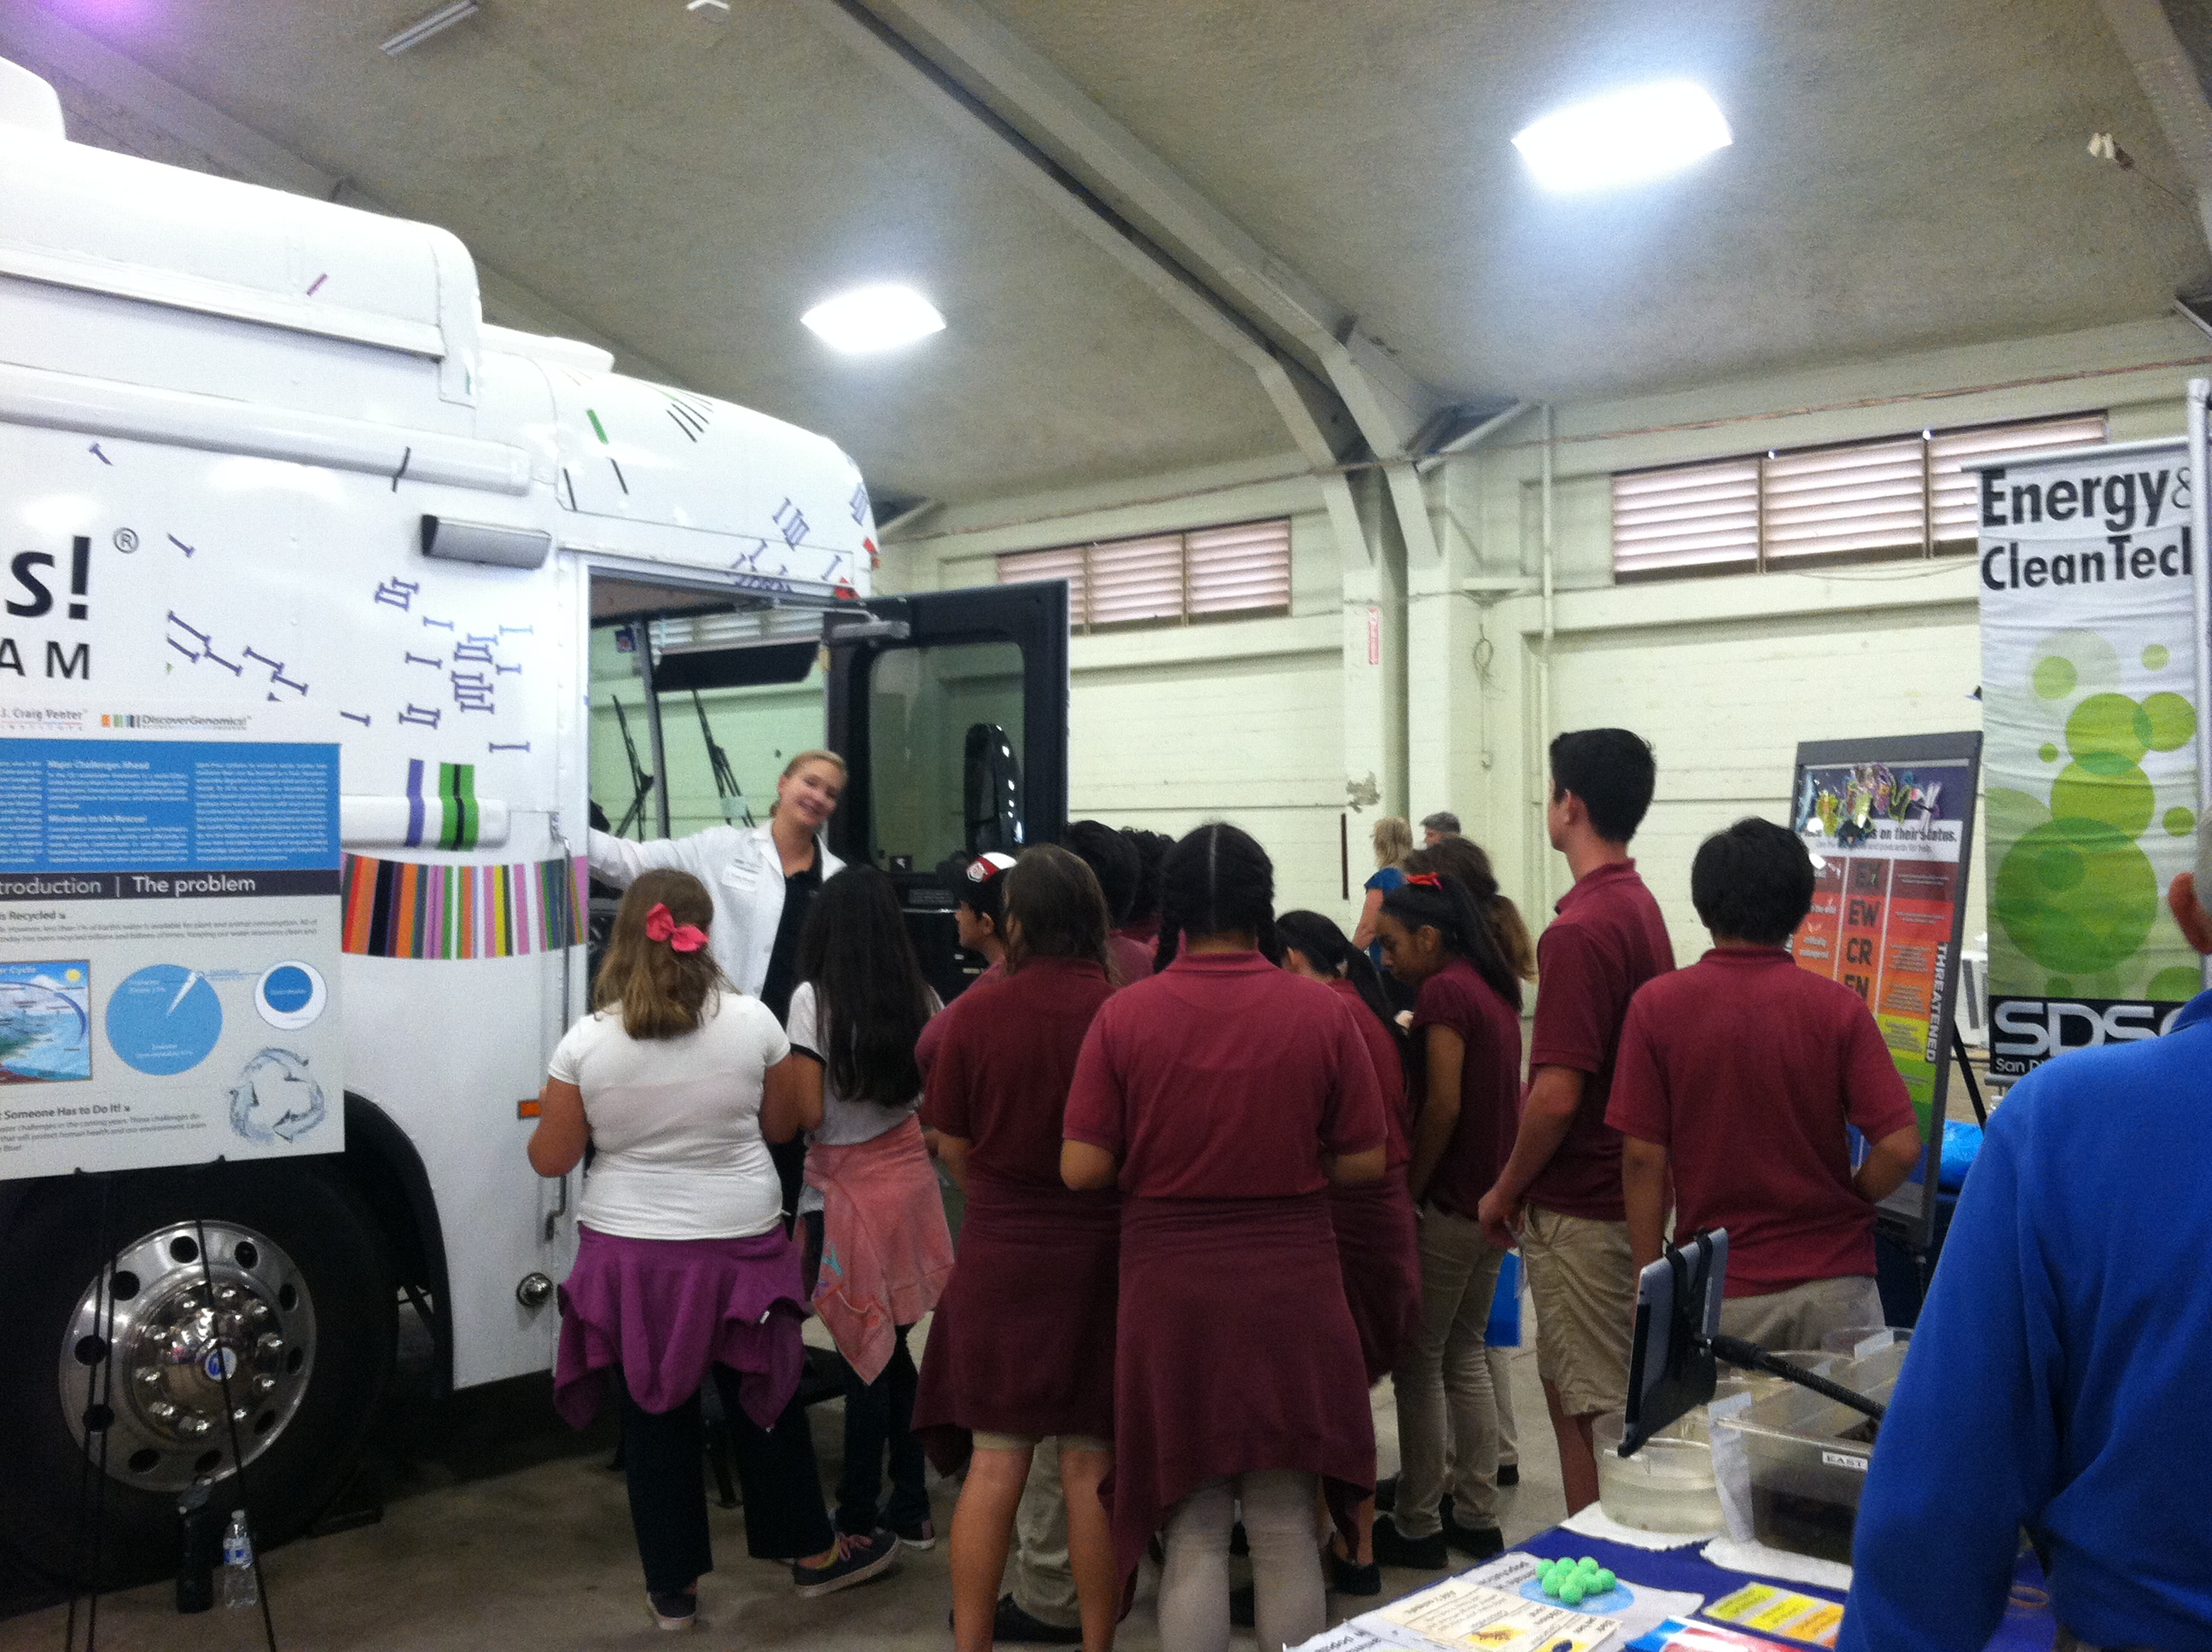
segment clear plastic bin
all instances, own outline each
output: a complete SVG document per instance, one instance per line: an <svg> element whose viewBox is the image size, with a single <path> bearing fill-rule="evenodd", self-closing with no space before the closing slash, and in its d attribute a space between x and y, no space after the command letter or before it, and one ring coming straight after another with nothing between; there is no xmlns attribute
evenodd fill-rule
<svg viewBox="0 0 2212 1652"><path fill-rule="evenodd" d="M1592 1427L1600 1482L1600 1503L1605 1513L1620 1524L1644 1530L1670 1533L1705 1533L1723 1530L1724 1521L1715 1479L1706 1416L1701 1406L1653 1436L1629 1458L1620 1457L1619 1449L1626 1427L1621 1412L1601 1414Z"/></svg>
<svg viewBox="0 0 2212 1652"><path fill-rule="evenodd" d="M1753 1527L1757 1540L1774 1548L1848 1564L1876 1425L1862 1413L1795 1386L1756 1400L1747 1409L1714 1424L1737 1435L1748 1462ZM1907 1350L1900 1341L1855 1360L1836 1360L1824 1374L1837 1383L1877 1401L1888 1400Z"/></svg>

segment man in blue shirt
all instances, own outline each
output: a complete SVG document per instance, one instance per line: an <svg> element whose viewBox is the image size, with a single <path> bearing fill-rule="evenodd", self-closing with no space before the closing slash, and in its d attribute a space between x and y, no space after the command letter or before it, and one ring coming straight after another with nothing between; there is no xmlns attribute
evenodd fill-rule
<svg viewBox="0 0 2212 1652"><path fill-rule="evenodd" d="M2046 1064L2014 1087L1995 1115L1966 1187L1887 1418L1881 1426L1856 1530L1855 1577L1838 1652L1978 1652L2001 1622L2024 1526L2048 1548L2060 1647L2178 1649L2212 1646L2212 1476L2205 1467L2212 1417L2212 1172L2204 1161L2212 1114L2212 991L2182 1009L2163 1037L2077 1052ZM2212 821L2199 830L2197 873L2176 878L2168 904L2197 951L2212 954L2212 917L2197 891L2212 892Z"/></svg>

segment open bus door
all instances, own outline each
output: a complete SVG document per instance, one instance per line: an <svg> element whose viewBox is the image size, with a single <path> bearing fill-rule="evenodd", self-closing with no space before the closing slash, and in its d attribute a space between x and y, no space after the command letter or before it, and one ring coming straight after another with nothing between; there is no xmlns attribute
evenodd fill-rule
<svg viewBox="0 0 2212 1652"><path fill-rule="evenodd" d="M831 850L847 861L875 864L896 881L927 976L948 1003L984 968L983 960L959 948L951 902L935 876L939 863L957 851L1016 853L1030 843L1058 841L1068 823L1068 600L1066 583L1052 581L871 598L828 615L827 744L850 764L847 789L829 830Z"/></svg>
<svg viewBox="0 0 2212 1652"><path fill-rule="evenodd" d="M738 597L721 588L597 574L592 584L593 626L628 628L636 659L640 703L622 715L629 782L616 803L647 836L671 831L666 719L697 720L711 761L720 750L697 691L799 683L809 677L821 647L828 650L824 744L848 762L848 783L828 829L831 850L848 863L876 865L894 878L927 979L948 1003L984 968L984 960L958 947L951 902L935 878L939 861L957 850L1010 852L1061 837L1067 822L1068 603L1066 584L1055 581L875 598L817 608ZM714 642L664 652L653 645L656 622L723 616ZM734 823L752 806L722 780L726 762L714 763L720 810ZM594 890L594 966L617 892Z"/></svg>

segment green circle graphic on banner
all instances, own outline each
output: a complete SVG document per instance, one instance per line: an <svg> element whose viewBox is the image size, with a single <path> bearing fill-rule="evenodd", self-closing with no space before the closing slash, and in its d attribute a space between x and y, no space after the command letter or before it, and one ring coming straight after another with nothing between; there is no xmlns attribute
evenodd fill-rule
<svg viewBox="0 0 2212 1652"><path fill-rule="evenodd" d="M2056 762L2060 755L2059 748L2053 743L2046 742L2039 749L2039 756L2042 761L2047 763Z"/></svg>
<svg viewBox="0 0 2212 1652"><path fill-rule="evenodd" d="M2121 661L2118 650L2106 636L2089 629L2075 628L2054 632L2037 647L2028 678L2035 694L2044 700L2063 700L2077 693L2117 689L2120 682Z"/></svg>
<svg viewBox="0 0 2212 1652"><path fill-rule="evenodd" d="M2114 693L2099 693L2084 700L2071 712L2066 726L2067 746L2076 762L2093 774L2118 776L2134 768L2151 747L2155 731L2149 713L2130 696ZM2053 815L2063 814L2054 804Z"/></svg>
<svg viewBox="0 0 2212 1652"><path fill-rule="evenodd" d="M2203 990L2201 970L2198 967L2172 966L2160 970L2153 976L2146 991L2147 999L2154 1002L2185 1002Z"/></svg>
<svg viewBox="0 0 2212 1652"><path fill-rule="evenodd" d="M2151 694L2142 703L2151 730L2150 748L2163 752L2177 751L2188 744L2197 733L2197 720L2193 708L2184 696L2168 691Z"/></svg>
<svg viewBox="0 0 2212 1652"><path fill-rule="evenodd" d="M2146 647L2142 656L2142 664L2146 669L2154 671L2163 670L2170 662L2171 657L2169 650L2165 646L2154 643Z"/></svg>
<svg viewBox="0 0 2212 1652"><path fill-rule="evenodd" d="M2158 877L2148 859L2124 832L2101 819L2059 817L2037 826L2015 842L1998 868L1991 896L1996 917L2014 943L2033 961L2055 972L2084 975L2111 969L2136 952L2146 938L2159 908Z"/></svg>
<svg viewBox="0 0 2212 1652"><path fill-rule="evenodd" d="M2167 810L2163 817L2164 829L2171 836L2186 836L2195 829L2196 821L2192 811L2185 807L2176 806Z"/></svg>
<svg viewBox="0 0 2212 1652"><path fill-rule="evenodd" d="M2063 771L2052 787L2051 814L2059 820L2082 820L2103 823L2134 839L2148 827L2155 808L2155 789L2142 768L2131 764L2118 773L2093 771L2084 762L2075 762Z"/></svg>

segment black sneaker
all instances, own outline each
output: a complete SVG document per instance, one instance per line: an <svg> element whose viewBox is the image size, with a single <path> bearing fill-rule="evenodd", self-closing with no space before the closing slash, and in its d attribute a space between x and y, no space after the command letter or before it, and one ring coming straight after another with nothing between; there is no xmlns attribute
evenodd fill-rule
<svg viewBox="0 0 2212 1652"><path fill-rule="evenodd" d="M696 1594L695 1590L677 1592L648 1592L648 1601L658 1628L668 1631L685 1631L693 1627L696 1620Z"/></svg>
<svg viewBox="0 0 2212 1652"><path fill-rule="evenodd" d="M1392 1476L1379 1481L1376 1488L1375 1501L1378 1512L1394 1512L1400 1481L1400 1476ZM1453 1517L1454 1500L1448 1491L1440 1497L1439 1515L1448 1523Z"/></svg>
<svg viewBox="0 0 2212 1652"><path fill-rule="evenodd" d="M1392 1515L1383 1515L1377 1518L1373 1530L1373 1546L1376 1564L1430 1572L1445 1569L1450 1562L1443 1531L1422 1538L1408 1538L1401 1534Z"/></svg>
<svg viewBox="0 0 2212 1652"><path fill-rule="evenodd" d="M795 1561L790 1566L797 1594L805 1600L820 1597L866 1582L887 1572L896 1565L901 1546L899 1537L885 1528L864 1537L839 1534L833 1558L818 1567Z"/></svg>
<svg viewBox="0 0 2212 1652"><path fill-rule="evenodd" d="M1516 1486L1520 1482L1517 1463L1500 1463L1498 1467L1495 1483L1501 1489Z"/></svg>
<svg viewBox="0 0 2212 1652"><path fill-rule="evenodd" d="M1462 1525L1447 1515L1442 1526L1442 1535L1447 1546L1478 1561L1486 1560L1504 1552L1502 1532L1497 1527L1472 1527Z"/></svg>
<svg viewBox="0 0 2212 1652"><path fill-rule="evenodd" d="M937 1540L933 1520L926 1516L913 1521L889 1521L888 1528L899 1539L902 1547L918 1552L926 1552L934 1548Z"/></svg>
<svg viewBox="0 0 2212 1652"><path fill-rule="evenodd" d="M1079 1644L1083 1636L1080 1628L1054 1625L1036 1619L1020 1606L1011 1593L1000 1598L995 1612L993 1632L994 1642L1004 1643L1060 1645Z"/></svg>
<svg viewBox="0 0 2212 1652"><path fill-rule="evenodd" d="M1340 1594L1364 1597L1378 1595L1382 1588L1379 1564L1360 1565L1337 1554L1332 1549L1325 1557L1328 1574L1328 1588Z"/></svg>

